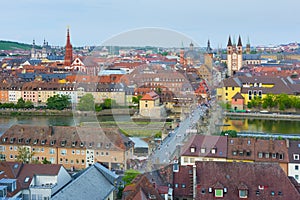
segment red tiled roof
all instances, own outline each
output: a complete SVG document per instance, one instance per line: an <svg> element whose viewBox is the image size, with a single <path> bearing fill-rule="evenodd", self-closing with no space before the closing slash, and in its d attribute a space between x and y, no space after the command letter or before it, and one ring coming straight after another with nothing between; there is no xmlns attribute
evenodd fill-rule
<svg viewBox="0 0 300 200"><path fill-rule="evenodd" d="M150 92L144 95L141 99L142 100L155 100L159 98L159 95L153 91Z"/></svg>

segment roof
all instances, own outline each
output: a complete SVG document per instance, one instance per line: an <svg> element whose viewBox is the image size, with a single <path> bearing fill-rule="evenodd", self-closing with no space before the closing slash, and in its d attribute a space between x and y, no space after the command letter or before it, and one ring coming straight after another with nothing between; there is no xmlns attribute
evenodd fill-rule
<svg viewBox="0 0 300 200"><path fill-rule="evenodd" d="M155 100L159 98L159 95L153 91L150 92L145 94L141 99L142 100Z"/></svg>
<svg viewBox="0 0 300 200"><path fill-rule="evenodd" d="M20 190L24 189L28 189L35 175L39 175L56 176L58 175L60 170L63 166L59 164L46 164L48 165L40 164L24 164L20 162L0 162L0 169L3 173L0 174L0 182L2 183L5 181L10 181L14 179L17 179L17 188L13 193L9 193L8 196L12 196L19 192ZM27 181L24 180L27 178Z"/></svg>
<svg viewBox="0 0 300 200"><path fill-rule="evenodd" d="M135 145L134 144L134 148L147 148L149 147L147 142L146 142L140 138L138 137L129 137L129 139L133 141Z"/></svg>
<svg viewBox="0 0 300 200"><path fill-rule="evenodd" d="M122 199L127 200L138 200L151 199L162 200L162 198L159 193L155 186L155 184L152 184L144 174L140 174L133 180L131 185L125 187L123 192L123 196Z"/></svg>
<svg viewBox="0 0 300 200"><path fill-rule="evenodd" d="M224 199L239 199L239 194L238 190L248 189L248 199L287 199L300 199L300 194L281 168L278 164L265 163L261 163L219 162L196 162L197 176L197 195L196 199L214 199L214 192L209 193L209 188L216 189L222 189L226 188L226 194L224 191ZM188 177L188 174L182 174L182 176ZM216 186L218 183L219 187Z"/></svg>
<svg viewBox="0 0 300 200"><path fill-rule="evenodd" d="M299 159L300 154L299 156L300 152L300 141L289 140L289 146L288 150L289 156L289 163L296 163L300 164L300 159L297 160L297 159L294 159L294 154L298 154L299 155L298 157Z"/></svg>
<svg viewBox="0 0 300 200"><path fill-rule="evenodd" d="M115 128L80 127L64 126L47 126L25 125L22 124L18 125L14 125L4 132L0 139L0 144L8 144L38 146L62 147L69 148L91 148L98 149L121 150L126 150L130 145L130 140L126 140L126 138L120 133L119 129Z"/></svg>
<svg viewBox="0 0 300 200"><path fill-rule="evenodd" d="M192 156L199 157L197 156L205 157L203 156L212 157L219 157L226 158L227 154L227 136L219 136L199 135L193 135L187 143L183 146L183 150L181 154L181 156ZM205 151L201 151L201 149L205 149ZM191 150L191 148L194 148L194 151ZM212 151L212 149L215 149L215 152Z"/></svg>
<svg viewBox="0 0 300 200"><path fill-rule="evenodd" d="M82 199L87 199L92 200L105 199L116 189L112 180L115 181L118 176L114 174L108 170L103 168L104 167L97 163L97 164L93 165L88 168L81 174L73 180L67 185L51 197L52 200L59 199L69 200Z"/></svg>
<svg viewBox="0 0 300 200"><path fill-rule="evenodd" d="M239 93L237 93L231 98L234 99L244 99L244 97L240 94L242 93L237 92Z"/></svg>

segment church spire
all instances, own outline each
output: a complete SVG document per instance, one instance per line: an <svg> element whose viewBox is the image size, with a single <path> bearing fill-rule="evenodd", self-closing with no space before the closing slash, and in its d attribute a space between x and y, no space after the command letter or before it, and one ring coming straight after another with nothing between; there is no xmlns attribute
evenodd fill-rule
<svg viewBox="0 0 300 200"><path fill-rule="evenodd" d="M212 49L210 45L210 40L208 38L207 46L207 50L206 48L207 53L211 53L212 51Z"/></svg>
<svg viewBox="0 0 300 200"><path fill-rule="evenodd" d="M67 39L65 49L65 57L64 62L65 66L70 66L72 62L73 58L72 46L70 41L70 37L69 28L67 28Z"/></svg>
<svg viewBox="0 0 300 200"><path fill-rule="evenodd" d="M238 45L236 46L242 46L241 37L239 35L238 41Z"/></svg>
<svg viewBox="0 0 300 200"><path fill-rule="evenodd" d="M231 37L230 35L229 37L227 46L232 46Z"/></svg>

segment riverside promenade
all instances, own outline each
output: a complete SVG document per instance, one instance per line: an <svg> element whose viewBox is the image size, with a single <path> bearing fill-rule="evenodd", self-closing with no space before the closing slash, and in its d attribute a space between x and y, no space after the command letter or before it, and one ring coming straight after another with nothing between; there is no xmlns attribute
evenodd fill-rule
<svg viewBox="0 0 300 200"><path fill-rule="evenodd" d="M258 112L254 113L244 113L228 112L224 112L225 116L230 116L253 118L269 118L280 119L284 120L287 119L291 119L300 120L300 114L289 114L271 113L262 113Z"/></svg>

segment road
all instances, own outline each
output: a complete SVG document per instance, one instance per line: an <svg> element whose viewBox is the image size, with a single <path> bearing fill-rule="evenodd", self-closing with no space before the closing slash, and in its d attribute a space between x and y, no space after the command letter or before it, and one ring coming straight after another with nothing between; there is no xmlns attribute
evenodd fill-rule
<svg viewBox="0 0 300 200"><path fill-rule="evenodd" d="M187 140L189 135L186 130L196 129L196 127L197 123L202 115L203 117L205 113L208 108L205 106L197 106L188 117L181 122L180 123L179 127L178 127L171 133L163 141L156 149L148 158L146 165L146 171L150 171L154 170L157 166L161 166L166 165L170 163L175 159L179 157L180 146Z"/></svg>

